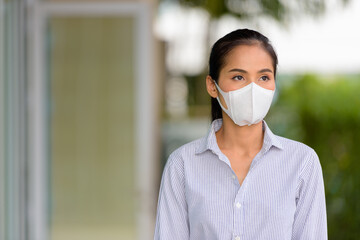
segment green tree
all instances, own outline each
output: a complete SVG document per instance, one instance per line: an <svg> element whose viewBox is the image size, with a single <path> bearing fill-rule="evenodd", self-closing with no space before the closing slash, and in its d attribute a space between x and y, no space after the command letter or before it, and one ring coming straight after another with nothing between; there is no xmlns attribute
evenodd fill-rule
<svg viewBox="0 0 360 240"><path fill-rule="evenodd" d="M278 134L303 142L315 149L319 156L323 171L326 195L327 207L329 240L355 240L360 239L360 230L359 226L360 218L360 163L359 159L360 151L358 144L360 140L360 76L356 76L351 79L340 78L323 80L314 75L306 75L301 77L293 83L279 90L280 94L269 115L268 122Z"/></svg>
<svg viewBox="0 0 360 240"><path fill-rule="evenodd" d="M304 0L292 1L270 0L177 0L182 4L186 6L203 8L210 14L212 19L217 19L225 14L229 14L242 19L254 19L263 16L269 17L278 21L279 22L283 22L289 20L291 16L297 16L303 13L316 16L324 12L326 9L328 1L324 0ZM337 0L343 4L347 4L350 0Z"/></svg>

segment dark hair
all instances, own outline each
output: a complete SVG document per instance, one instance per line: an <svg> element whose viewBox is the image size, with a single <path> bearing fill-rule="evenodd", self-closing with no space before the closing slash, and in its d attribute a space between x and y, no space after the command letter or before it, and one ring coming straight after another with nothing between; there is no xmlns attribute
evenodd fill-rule
<svg viewBox="0 0 360 240"><path fill-rule="evenodd" d="M268 38L260 33L256 31L248 29L238 29L226 35L218 40L213 46L210 54L209 63L209 76L213 79L218 83L219 74L222 68L225 64L225 59L229 52L236 47L240 45L249 45L258 44L264 48L269 54L272 59L274 72L274 75L276 75L277 66L278 62L277 55L272 46ZM212 121L219 118L222 118L222 110L216 98L211 98L211 109Z"/></svg>

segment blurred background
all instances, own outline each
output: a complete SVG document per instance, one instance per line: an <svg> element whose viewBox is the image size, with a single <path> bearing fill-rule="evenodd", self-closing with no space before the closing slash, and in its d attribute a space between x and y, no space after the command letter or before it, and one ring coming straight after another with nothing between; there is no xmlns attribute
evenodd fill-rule
<svg viewBox="0 0 360 240"><path fill-rule="evenodd" d="M205 135L210 123L210 99L205 88L208 54L213 43L228 32L240 28L250 28L260 31L272 41L279 58L276 96L266 120L276 134L303 142L314 148L320 157L325 181L329 240L360 240L360 149L357 145L360 141L360 32L357 27L360 23L360 1L352 0L129 0L98 1L94 0L0 0L0 240L77 240L152 239L161 174L169 154L182 144Z"/></svg>

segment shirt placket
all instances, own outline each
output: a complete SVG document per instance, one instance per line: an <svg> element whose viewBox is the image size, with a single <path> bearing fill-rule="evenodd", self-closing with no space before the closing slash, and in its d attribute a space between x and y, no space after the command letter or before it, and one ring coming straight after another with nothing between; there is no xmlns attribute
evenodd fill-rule
<svg viewBox="0 0 360 240"><path fill-rule="evenodd" d="M233 239L236 240L240 240L241 238L243 226L243 194L242 187L240 187L234 201L233 206L233 221L234 219L233 228Z"/></svg>
<svg viewBox="0 0 360 240"><path fill-rule="evenodd" d="M234 200L233 207L233 240L239 240L243 239L245 227L245 223L244 221L246 208L246 204L244 200L245 195L249 181L251 181L251 174L252 172L258 164L259 160L264 156L265 150L262 149L255 157L253 160L247 175L244 180L242 185L240 186L237 178L235 178L235 180L239 188Z"/></svg>

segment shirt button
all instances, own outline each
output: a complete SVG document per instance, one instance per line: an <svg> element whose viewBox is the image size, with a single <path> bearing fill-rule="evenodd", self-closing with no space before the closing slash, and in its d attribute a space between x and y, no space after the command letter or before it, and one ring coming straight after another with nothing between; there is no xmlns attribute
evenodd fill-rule
<svg viewBox="0 0 360 240"><path fill-rule="evenodd" d="M240 238L241 237L237 236L236 235L235 240L240 240Z"/></svg>
<svg viewBox="0 0 360 240"><path fill-rule="evenodd" d="M231 176L233 177L231 178L236 179L236 176L234 175Z"/></svg>
<svg viewBox="0 0 360 240"><path fill-rule="evenodd" d="M241 207L241 203L237 202L239 203L236 203L236 207L239 208Z"/></svg>

